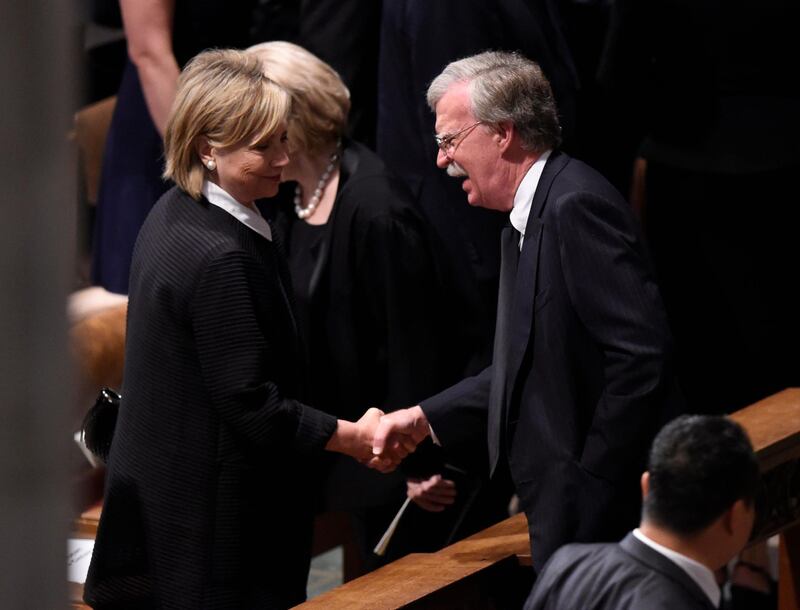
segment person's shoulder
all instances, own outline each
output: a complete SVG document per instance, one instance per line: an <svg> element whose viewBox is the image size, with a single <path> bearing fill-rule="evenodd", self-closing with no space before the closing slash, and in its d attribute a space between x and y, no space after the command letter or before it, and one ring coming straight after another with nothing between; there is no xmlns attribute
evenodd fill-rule
<svg viewBox="0 0 800 610"><path fill-rule="evenodd" d="M594 572L605 571L607 563L604 559L617 553L619 545L611 543L595 543L591 544L579 543L570 543L559 548L549 559L545 564L537 580L543 586L550 586L557 581L561 582L569 578L576 573L583 573L587 570ZM615 559L612 563L619 563Z"/></svg>
<svg viewBox="0 0 800 610"><path fill-rule="evenodd" d="M540 573L526 605L526 610L554 607L563 608L574 608L576 600L599 597L612 580L619 577L624 560L620 555L619 544L611 543L586 544L573 543L563 546L552 555Z"/></svg>
<svg viewBox="0 0 800 610"><path fill-rule="evenodd" d="M150 241L159 241L162 247L172 251L174 256L206 259L222 252L244 250L241 223L219 207L212 205L203 197L195 199L178 187L173 187L161 197L149 215L140 233Z"/></svg>
<svg viewBox="0 0 800 610"><path fill-rule="evenodd" d="M624 575L618 581L626 583L618 588L618 607L629 609L645 608L656 610L670 610L674 608L681 608L687 610L707 610L712 607L709 600L707 604L700 598L692 595L681 585L657 571L647 569L637 570L635 577L628 578Z"/></svg>
<svg viewBox="0 0 800 610"><path fill-rule="evenodd" d="M545 170L540 186L547 189L547 198L543 213L544 218L555 219L558 225L571 224L577 219L595 216L618 219L625 218L624 223L628 225L633 216L631 206L613 185L595 169L579 160L560 153L553 161L554 165L550 170Z"/></svg>
<svg viewBox="0 0 800 610"><path fill-rule="evenodd" d="M202 196L196 200L178 186L173 186L159 198L153 207L148 217L148 221L169 224L180 224L201 218L205 215L204 210L209 204ZM173 230L177 227L173 226L169 229Z"/></svg>
<svg viewBox="0 0 800 610"><path fill-rule="evenodd" d="M571 157L564 153L556 153L553 158L548 160L548 164L553 163L556 173L552 182L551 195L561 196L572 193L593 196L617 203L625 201L623 197L607 179L598 171L581 160Z"/></svg>
<svg viewBox="0 0 800 610"><path fill-rule="evenodd" d="M619 546L615 543L572 543L564 545L553 554L544 569L553 569L559 571L568 566L573 565L577 562L585 560L593 560L603 556L614 554L619 551Z"/></svg>

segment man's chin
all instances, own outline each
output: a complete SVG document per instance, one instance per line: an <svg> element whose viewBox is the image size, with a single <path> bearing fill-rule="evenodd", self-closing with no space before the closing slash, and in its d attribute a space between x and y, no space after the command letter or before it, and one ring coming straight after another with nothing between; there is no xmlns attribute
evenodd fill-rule
<svg viewBox="0 0 800 610"><path fill-rule="evenodd" d="M474 191L470 190L466 191L467 201L470 206L475 207L483 207L482 203L477 195Z"/></svg>

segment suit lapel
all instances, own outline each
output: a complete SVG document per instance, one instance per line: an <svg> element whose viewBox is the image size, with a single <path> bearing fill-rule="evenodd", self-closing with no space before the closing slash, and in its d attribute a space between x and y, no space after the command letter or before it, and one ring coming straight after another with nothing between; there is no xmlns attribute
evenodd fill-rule
<svg viewBox="0 0 800 610"><path fill-rule="evenodd" d="M537 292L538 269L544 225L541 219L548 199L549 192L555 178L569 160L567 156L554 151L548 159L534 194L516 275L513 306L511 310L511 327L513 331L510 335L508 350L506 383L508 397L513 390L522 360L533 330L533 313L535 309L535 296Z"/></svg>
<svg viewBox="0 0 800 610"><path fill-rule="evenodd" d="M493 376L488 419L488 433L490 468L492 473L496 466L502 441L503 422L506 418L506 379L508 347L511 336L511 314L514 296L514 287L517 270L519 254L518 244L519 233L510 226L506 226L501 233L501 263L498 296L498 306L496 322L494 345Z"/></svg>

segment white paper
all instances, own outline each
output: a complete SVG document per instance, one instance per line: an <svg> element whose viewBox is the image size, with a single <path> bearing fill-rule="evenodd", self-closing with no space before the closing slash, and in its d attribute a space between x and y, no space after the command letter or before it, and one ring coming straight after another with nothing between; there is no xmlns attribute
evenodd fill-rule
<svg viewBox="0 0 800 610"><path fill-rule="evenodd" d="M410 503L410 498L406 497L405 501L397 513L386 531L383 535L373 551L373 553L379 556L383 556L394 533L400 520Z"/></svg>
<svg viewBox="0 0 800 610"><path fill-rule="evenodd" d="M85 583L91 559L94 543L94 539L67 539L67 580L73 582L81 584Z"/></svg>

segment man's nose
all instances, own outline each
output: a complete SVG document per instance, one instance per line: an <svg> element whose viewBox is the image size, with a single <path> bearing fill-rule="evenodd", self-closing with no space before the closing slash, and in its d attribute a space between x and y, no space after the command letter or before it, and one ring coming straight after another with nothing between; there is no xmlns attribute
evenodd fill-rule
<svg viewBox="0 0 800 610"><path fill-rule="evenodd" d="M440 148L438 150L436 162L437 166L441 169L445 169L452 161L452 160L446 152Z"/></svg>

